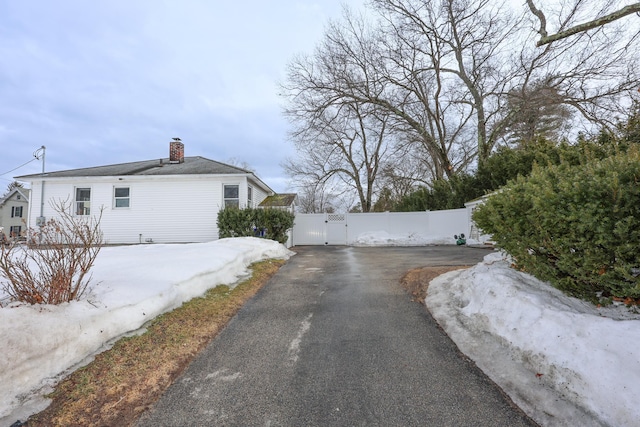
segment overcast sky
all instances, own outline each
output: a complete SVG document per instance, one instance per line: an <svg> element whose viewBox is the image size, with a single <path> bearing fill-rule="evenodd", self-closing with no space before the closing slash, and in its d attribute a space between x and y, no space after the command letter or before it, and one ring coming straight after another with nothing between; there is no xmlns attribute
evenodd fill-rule
<svg viewBox="0 0 640 427"><path fill-rule="evenodd" d="M327 20L340 18L343 3L354 9L361 9L365 0L239 0L234 2L209 0L14 0L0 1L0 195L15 176L41 172L42 162L36 161L9 173L5 173L33 159L33 151L46 145L46 171L53 171L167 157L170 138L179 136L185 145L185 156L197 155L224 162L233 158L246 163L277 192L288 191L287 180L279 163L294 150L286 138L287 124L282 115L282 99L277 96L277 83L283 80L287 63L298 53L310 53L321 39Z"/></svg>

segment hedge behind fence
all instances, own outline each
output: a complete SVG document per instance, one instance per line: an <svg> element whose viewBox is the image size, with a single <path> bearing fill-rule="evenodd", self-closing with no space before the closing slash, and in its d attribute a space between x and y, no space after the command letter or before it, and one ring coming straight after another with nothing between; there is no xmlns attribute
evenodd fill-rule
<svg viewBox="0 0 640 427"><path fill-rule="evenodd" d="M293 227L295 217L293 213L278 209L258 209L248 208L244 209L232 208L226 208L219 211L217 221L220 238L233 237L244 237L249 236L262 237L280 242L284 244L287 240L287 231Z"/></svg>
<svg viewBox="0 0 640 427"><path fill-rule="evenodd" d="M579 166L560 165L534 169L529 178L520 178L504 187L503 191L490 197L487 202L476 210L472 218L482 230L491 235L496 243L514 258L516 266L572 295L591 300L596 300L596 293L601 292L603 297L640 298L640 151L633 149L626 153L602 160L588 162Z"/></svg>

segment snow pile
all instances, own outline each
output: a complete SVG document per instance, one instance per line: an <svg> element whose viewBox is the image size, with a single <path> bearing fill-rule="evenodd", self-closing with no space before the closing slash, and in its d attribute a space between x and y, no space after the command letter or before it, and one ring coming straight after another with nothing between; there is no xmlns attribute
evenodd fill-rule
<svg viewBox="0 0 640 427"><path fill-rule="evenodd" d="M287 258L293 253L275 241L253 238L235 238L206 243L175 245L145 245L102 248L92 271L95 285L86 301L74 302L56 306L33 306L14 303L0 310L0 337L5 351L0 360L0 423L11 422L44 408L46 402L31 392L55 383L59 374L88 362L93 355L106 349L120 336L140 328L148 321L160 314L170 310L220 284L233 284L248 273L247 265L268 258ZM8 415L20 405L21 412Z"/></svg>
<svg viewBox="0 0 640 427"><path fill-rule="evenodd" d="M628 426L637 425L640 413L640 316L625 306L601 308L566 295L529 275L513 270L500 253L491 253L481 263L470 269L451 272L437 278L430 283L426 300L427 307L460 349L511 396L520 407L541 424L573 426L605 425Z"/></svg>
<svg viewBox="0 0 640 427"><path fill-rule="evenodd" d="M352 246L415 246L438 245L456 245L456 239L452 236L434 236L417 233L399 234L393 234L383 231L369 232L359 234ZM469 244L474 243L468 241Z"/></svg>

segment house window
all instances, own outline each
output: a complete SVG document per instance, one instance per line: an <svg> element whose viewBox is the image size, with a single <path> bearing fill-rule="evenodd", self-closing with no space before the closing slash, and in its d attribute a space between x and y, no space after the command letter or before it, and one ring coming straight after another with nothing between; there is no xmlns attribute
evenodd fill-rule
<svg viewBox="0 0 640 427"><path fill-rule="evenodd" d="M114 208L130 208L130 191L129 187L115 187L114 190Z"/></svg>
<svg viewBox="0 0 640 427"><path fill-rule="evenodd" d="M224 208L230 207L239 208L239 185L224 185Z"/></svg>
<svg viewBox="0 0 640 427"><path fill-rule="evenodd" d="M10 232L9 236L13 238L15 238L20 237L21 233L21 226L11 226L10 228Z"/></svg>
<svg viewBox="0 0 640 427"><path fill-rule="evenodd" d="M75 195L75 211L76 215L90 215L90 204L91 188L76 188Z"/></svg>
<svg viewBox="0 0 640 427"><path fill-rule="evenodd" d="M246 204L250 207L253 207L252 198L252 192L253 188L252 187L248 187L247 192L247 198L248 204Z"/></svg>
<svg viewBox="0 0 640 427"><path fill-rule="evenodd" d="M13 206L11 212L11 217L19 217L21 218L23 214L23 207L21 206Z"/></svg>

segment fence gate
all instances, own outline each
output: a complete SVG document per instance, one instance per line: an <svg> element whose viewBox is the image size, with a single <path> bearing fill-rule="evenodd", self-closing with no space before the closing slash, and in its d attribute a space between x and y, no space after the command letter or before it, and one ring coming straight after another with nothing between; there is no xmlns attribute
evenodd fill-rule
<svg viewBox="0 0 640 427"><path fill-rule="evenodd" d="M327 214L326 225L326 245L347 245L347 222L345 214Z"/></svg>

